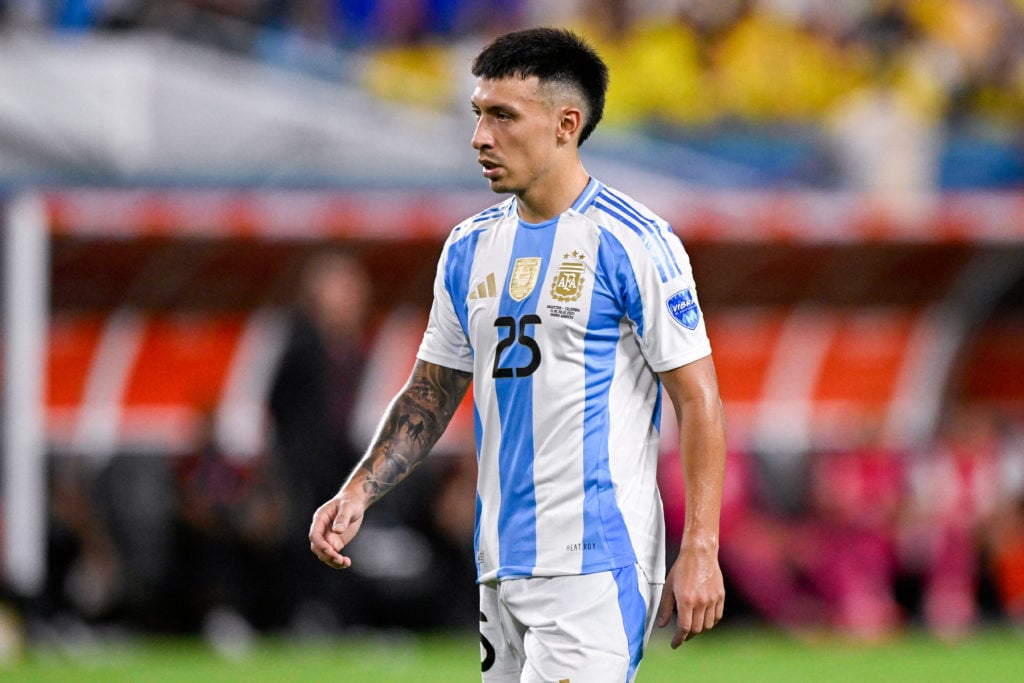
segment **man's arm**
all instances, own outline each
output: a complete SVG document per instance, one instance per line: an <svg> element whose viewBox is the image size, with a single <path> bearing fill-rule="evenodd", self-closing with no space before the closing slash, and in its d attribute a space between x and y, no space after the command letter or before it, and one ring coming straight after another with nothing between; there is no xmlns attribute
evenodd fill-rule
<svg viewBox="0 0 1024 683"><path fill-rule="evenodd" d="M713 627L722 618L725 593L722 574L718 563L719 523L725 463L725 438L724 417L712 360L709 356L671 371L660 373L661 380L672 401L679 427L681 456L685 479L686 507L684 531L679 554L669 571L656 622L663 627L670 622L674 608L677 612L676 631L671 644L674 648L695 635Z"/></svg>
<svg viewBox="0 0 1024 683"><path fill-rule="evenodd" d="M340 551L349 543L359 530L366 510L407 476L424 460L448 424L471 384L472 374L418 360L407 383L389 406L368 451L336 495L317 509L312 521L309 534L311 551L322 561L334 568L348 568L352 560Z"/></svg>

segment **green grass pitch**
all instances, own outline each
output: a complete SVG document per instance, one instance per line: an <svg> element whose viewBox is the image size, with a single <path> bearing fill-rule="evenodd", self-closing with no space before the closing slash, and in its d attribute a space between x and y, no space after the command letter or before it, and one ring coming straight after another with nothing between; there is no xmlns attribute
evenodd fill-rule
<svg viewBox="0 0 1024 683"><path fill-rule="evenodd" d="M258 642L246 655L233 658L218 655L199 640L143 640L74 651L32 651L16 661L0 663L0 680L24 683L76 682L131 683L258 683L264 681L290 683L341 681L440 683L479 680L478 648L472 635L456 635L341 638L316 644L271 640ZM830 637L801 642L764 628L730 627L723 625L672 652L663 633L656 634L637 680L641 683L684 681L749 681L766 683L895 681L899 683L956 681L996 683L1024 681L1024 634L1006 629L986 630L961 643L950 646L915 631L880 645L855 645Z"/></svg>

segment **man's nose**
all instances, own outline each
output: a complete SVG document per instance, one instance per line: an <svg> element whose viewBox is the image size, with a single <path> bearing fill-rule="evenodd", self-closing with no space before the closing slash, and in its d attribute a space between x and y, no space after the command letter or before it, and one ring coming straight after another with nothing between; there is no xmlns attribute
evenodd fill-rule
<svg viewBox="0 0 1024 683"><path fill-rule="evenodd" d="M485 147L491 146L491 137L482 118L477 121L477 122L471 142L473 148L479 150Z"/></svg>

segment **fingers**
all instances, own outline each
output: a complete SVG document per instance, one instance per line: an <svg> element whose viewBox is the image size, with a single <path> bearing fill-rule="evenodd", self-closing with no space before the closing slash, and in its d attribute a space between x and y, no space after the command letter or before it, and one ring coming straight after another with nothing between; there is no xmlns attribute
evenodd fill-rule
<svg viewBox="0 0 1024 683"><path fill-rule="evenodd" d="M338 506L329 503L321 507L314 516L309 532L310 548L316 557L329 566L338 569L351 567L351 559L341 554L351 535L345 536L348 531L347 524L336 519L335 511Z"/></svg>
<svg viewBox="0 0 1024 683"><path fill-rule="evenodd" d="M311 549L317 557L327 565L337 569L347 568L351 566L351 559L341 554L344 544L338 534L331 532L327 532L322 538L316 539L311 539Z"/></svg>
<svg viewBox="0 0 1024 683"><path fill-rule="evenodd" d="M677 628L670 645L673 649L677 648L684 642L705 631L713 628L718 622L713 608L706 609L699 608L692 610L685 610L678 615L677 622Z"/></svg>
<svg viewBox="0 0 1024 683"><path fill-rule="evenodd" d="M329 566L337 569L348 568L351 564L351 560L340 552L344 545L339 535L332 532L327 532L319 535L310 533L310 548L316 557Z"/></svg>
<svg viewBox="0 0 1024 683"><path fill-rule="evenodd" d="M670 644L673 649L677 648L684 642L705 631L710 630L721 620L724 610L724 600L716 600L707 602L702 602L695 605L683 607L682 604L676 616L676 631ZM675 602L671 593L667 593L668 600L664 594L658 614L657 623L659 627L665 626L670 622Z"/></svg>
<svg viewBox="0 0 1024 683"><path fill-rule="evenodd" d="M670 589L667 585L662 593L656 620L656 625L660 628L667 626L672 618L675 610L675 599Z"/></svg>
<svg viewBox="0 0 1024 683"><path fill-rule="evenodd" d="M678 648L684 642L690 639L694 634L692 631L692 626L695 622L693 617L694 613L690 610L681 610L678 615L676 631L671 642L672 649Z"/></svg>

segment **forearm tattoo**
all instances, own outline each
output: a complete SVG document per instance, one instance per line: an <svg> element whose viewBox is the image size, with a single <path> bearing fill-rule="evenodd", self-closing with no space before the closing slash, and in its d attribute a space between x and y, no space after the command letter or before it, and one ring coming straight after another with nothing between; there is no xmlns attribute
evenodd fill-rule
<svg viewBox="0 0 1024 683"><path fill-rule="evenodd" d="M390 406L367 455L360 464L366 473L363 489L368 494L371 505L412 472L426 457L447 426L470 385L472 374L418 361L407 384Z"/></svg>

